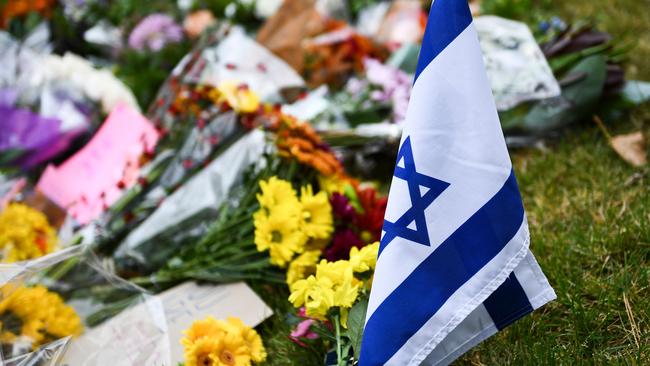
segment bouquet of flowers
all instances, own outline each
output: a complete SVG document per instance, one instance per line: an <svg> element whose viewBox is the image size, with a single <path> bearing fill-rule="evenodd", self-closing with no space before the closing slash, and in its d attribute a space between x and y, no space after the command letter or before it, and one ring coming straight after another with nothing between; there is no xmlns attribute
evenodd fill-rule
<svg viewBox="0 0 650 366"><path fill-rule="evenodd" d="M35 364L58 365L62 362L70 364L85 364L95 361L100 363L116 356L122 341L122 346L132 341L115 336L121 333L137 330L150 338L149 345L130 355L131 359L153 360L156 354L165 355L167 338L164 322L164 314L161 304L147 295L140 289L110 274L96 257L81 247L73 247L33 261L1 266L0 273L2 280L0 287L0 341L3 351L0 360L18 364L29 361ZM103 322L120 314L121 318L137 317L138 321Z"/></svg>

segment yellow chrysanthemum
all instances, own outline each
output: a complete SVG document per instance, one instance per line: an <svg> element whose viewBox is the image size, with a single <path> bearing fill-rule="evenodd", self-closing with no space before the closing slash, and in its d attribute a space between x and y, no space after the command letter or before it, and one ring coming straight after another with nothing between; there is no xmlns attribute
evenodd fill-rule
<svg viewBox="0 0 650 366"><path fill-rule="evenodd" d="M257 111L260 105L260 100L258 96L246 86L237 84L231 81L224 81L218 85L218 90L221 94L222 99L226 101L234 111L242 113L251 113Z"/></svg>
<svg viewBox="0 0 650 366"><path fill-rule="evenodd" d="M187 346L184 351L185 362L185 366L214 366L218 364L215 360L217 353L221 348L220 338L212 337L203 337L196 340Z"/></svg>
<svg viewBox="0 0 650 366"><path fill-rule="evenodd" d="M317 266L316 277L320 279L329 279L333 284L334 293L333 302L334 306L347 307L351 307L354 303L357 297L359 288L361 284L353 275L353 269L352 265L349 261L341 260L334 262L329 262L322 260L320 264Z"/></svg>
<svg viewBox="0 0 650 366"><path fill-rule="evenodd" d="M324 318L331 307L349 308L353 305L357 298L361 282L353 276L352 265L347 261L328 262L324 259L316 268L316 274L305 279L296 281L290 286L291 292L289 300L296 307L305 306L307 315L318 318Z"/></svg>
<svg viewBox="0 0 650 366"><path fill-rule="evenodd" d="M269 210L268 215L260 210L254 216L255 236L254 240L257 247L258 251L262 251L269 250L271 263L281 267L285 267L297 253L301 253L304 249L304 245L306 241L306 237L300 229L300 218L301 208L299 203L292 204L287 202L275 206Z"/></svg>
<svg viewBox="0 0 650 366"><path fill-rule="evenodd" d="M316 267L321 254L320 250L307 250L292 261L289 266L287 272L287 284L290 285L297 281L305 278L310 275L315 273Z"/></svg>
<svg viewBox="0 0 650 366"><path fill-rule="evenodd" d="M334 298L333 284L327 279L318 279L313 275L303 280L299 280L290 286L291 290L289 301L296 307L305 306L306 313L308 316L320 319L324 319L328 311L334 304L333 296Z"/></svg>
<svg viewBox="0 0 650 366"><path fill-rule="evenodd" d="M333 231L333 224L332 209L326 193L322 191L314 195L312 187L308 185L301 188L300 202L302 206L302 218L301 227L304 233L309 237L319 239L328 239Z"/></svg>
<svg viewBox="0 0 650 366"><path fill-rule="evenodd" d="M283 203L292 204L298 203L297 195L290 182L272 176L269 180L265 181L264 180L260 181L260 185L261 193L256 196L262 208L269 210L278 205Z"/></svg>
<svg viewBox="0 0 650 366"><path fill-rule="evenodd" d="M39 257L52 252L56 249L57 239L55 231L49 224L44 214L26 205L18 203L12 203L5 208L0 215L0 249L2 252L2 261L7 262L13 262L27 260Z"/></svg>
<svg viewBox="0 0 650 366"><path fill-rule="evenodd" d="M72 307L68 306L58 294L50 292L43 286L25 287L17 287L6 284L2 289L2 300L0 304L0 318L10 314L21 322L19 328L14 329L9 325L3 323L0 332L0 341L11 341L18 336L24 336L30 339L34 348L55 339L67 336L78 336L83 330L81 320Z"/></svg>
<svg viewBox="0 0 650 366"><path fill-rule="evenodd" d="M350 257L349 261L352 265L354 272L361 273L365 272L369 270L374 270L375 267L379 249L379 242L375 242L375 243L367 245L360 249L353 247L350 251Z"/></svg>

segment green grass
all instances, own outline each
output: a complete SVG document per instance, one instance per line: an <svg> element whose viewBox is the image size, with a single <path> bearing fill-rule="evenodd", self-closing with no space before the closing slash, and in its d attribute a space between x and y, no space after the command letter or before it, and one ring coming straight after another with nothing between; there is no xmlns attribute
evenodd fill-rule
<svg viewBox="0 0 650 366"><path fill-rule="evenodd" d="M606 365L650 365L650 171L648 167L637 169L628 166L610 149L604 136L587 120L584 125L568 130L558 142L546 144L548 149L517 151L512 154L531 228L531 247L557 294L558 299L485 342L456 363L463 365ZM577 1L553 1L552 8L566 20L590 17L599 27L636 46L630 55L628 74L631 78L650 79L650 0L581 0ZM649 136L650 106L646 105L637 109L620 121L607 121L613 133L625 133L641 129Z"/></svg>

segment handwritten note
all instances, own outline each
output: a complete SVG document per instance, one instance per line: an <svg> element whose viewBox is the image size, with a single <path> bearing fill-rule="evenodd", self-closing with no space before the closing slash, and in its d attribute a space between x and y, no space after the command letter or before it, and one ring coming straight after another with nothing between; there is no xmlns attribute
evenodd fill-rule
<svg viewBox="0 0 650 366"><path fill-rule="evenodd" d="M70 366L83 366L100 365L123 366L149 365L154 366L170 366L170 342L167 332L167 325L164 319L164 307L162 302L158 297L148 296L143 302L126 310L109 320L94 328L89 329L81 336L70 341L69 347L64 356L63 365Z"/></svg>
<svg viewBox="0 0 650 366"><path fill-rule="evenodd" d="M159 137L153 125L139 113L126 105L117 105L88 144L73 156L58 167L48 166L39 180L37 188L49 198L63 208L80 223L85 224L98 217L102 211L119 199L123 189L132 186L138 178L140 158L144 152L153 151Z"/></svg>
<svg viewBox="0 0 650 366"><path fill-rule="evenodd" d="M122 312L115 317L95 328L89 329L79 338L72 340L69 350L65 356L65 364L70 365L100 365L109 364L113 366L174 365L183 361L183 349L180 341L183 336L182 332L196 320L202 319L210 315L218 319L224 319L230 316L239 317L245 324L254 327L272 315L272 310L243 282L221 285L199 285L194 282L186 282L151 298L147 301Z"/></svg>

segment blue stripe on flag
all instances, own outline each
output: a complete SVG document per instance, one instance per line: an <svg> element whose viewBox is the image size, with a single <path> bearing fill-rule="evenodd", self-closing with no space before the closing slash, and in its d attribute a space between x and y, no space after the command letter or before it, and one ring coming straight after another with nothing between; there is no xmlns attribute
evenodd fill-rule
<svg viewBox="0 0 650 366"><path fill-rule="evenodd" d="M495 324L498 330L501 330L534 310L528 298L521 285L517 279L514 273L511 273L504 283L487 298L484 302L484 306Z"/></svg>
<svg viewBox="0 0 650 366"><path fill-rule="evenodd" d="M415 75L414 82L431 61L439 54L459 35L463 32L472 21L472 17L467 0L435 0L431 7L419 57Z"/></svg>
<svg viewBox="0 0 650 366"><path fill-rule="evenodd" d="M524 221L524 211L514 173L512 170L509 177L497 194L493 197L461 226L430 255L381 303L368 320L365 328L360 359L360 366L383 365L437 312L453 293L471 278L505 247L518 231Z"/></svg>

